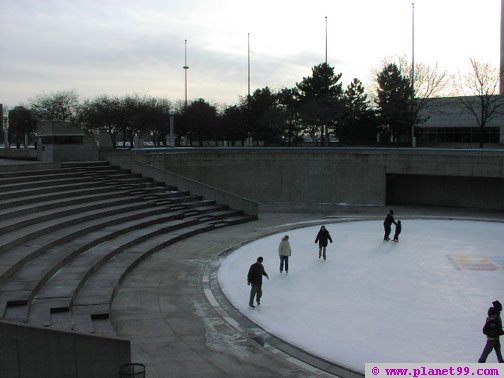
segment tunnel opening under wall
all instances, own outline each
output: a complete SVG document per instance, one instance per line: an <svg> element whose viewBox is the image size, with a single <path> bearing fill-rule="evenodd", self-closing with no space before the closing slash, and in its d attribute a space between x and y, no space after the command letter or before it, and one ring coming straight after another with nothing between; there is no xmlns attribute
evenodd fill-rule
<svg viewBox="0 0 504 378"><path fill-rule="evenodd" d="M387 174L386 181L386 201L387 205L416 205L439 206L450 206L489 209L504 209L504 178L478 177L446 176L424 175L396 174Z"/></svg>

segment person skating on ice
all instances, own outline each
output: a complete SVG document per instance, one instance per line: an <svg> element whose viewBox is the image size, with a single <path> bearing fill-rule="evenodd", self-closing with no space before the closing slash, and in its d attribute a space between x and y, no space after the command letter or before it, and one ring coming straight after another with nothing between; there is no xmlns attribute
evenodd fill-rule
<svg viewBox="0 0 504 378"><path fill-rule="evenodd" d="M265 277L269 279L268 275L265 271L263 265L262 266L263 258L258 256L256 263L251 265L247 276L247 284L251 286L249 302L249 306L252 308L255 308L254 303L254 297L258 305L260 305L260 300L262 296L262 276L267 276Z"/></svg>
<svg viewBox="0 0 504 378"><path fill-rule="evenodd" d="M486 320L485 324L483 328L483 333L487 336L487 341L480 357L477 363L485 363L488 356L494 349L499 363L504 363L501 352L501 348L500 344L499 337L503 334L502 325L500 321L499 313L494 307L490 307L487 312L488 316Z"/></svg>
<svg viewBox="0 0 504 378"><path fill-rule="evenodd" d="M396 223L393 216L394 213L393 210L390 210L385 219L383 223L384 229L384 240L390 240L389 236L391 232L391 225Z"/></svg>
<svg viewBox="0 0 504 378"><path fill-rule="evenodd" d="M402 225L400 220L399 219L396 223L394 236L393 240L394 242L398 242L399 241L398 237L402 230Z"/></svg>
<svg viewBox="0 0 504 378"><path fill-rule="evenodd" d="M324 260L326 260L326 249L329 240L332 244L332 239L329 233L326 229L325 226L321 226L321 227L316 237L315 242L315 243L319 242L319 258L323 257Z"/></svg>
<svg viewBox="0 0 504 378"><path fill-rule="evenodd" d="M291 247L289 241L289 236L285 235L282 239L279 245L278 250L280 261L280 273L284 272L283 271L284 265L285 267L285 272L288 273L289 263L289 256L291 256Z"/></svg>

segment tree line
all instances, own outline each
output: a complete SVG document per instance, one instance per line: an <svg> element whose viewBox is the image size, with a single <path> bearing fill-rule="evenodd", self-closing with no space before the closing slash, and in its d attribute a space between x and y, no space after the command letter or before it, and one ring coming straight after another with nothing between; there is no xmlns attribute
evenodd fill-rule
<svg viewBox="0 0 504 378"><path fill-rule="evenodd" d="M359 79L354 79L345 87L342 82L342 74L325 62L311 68L311 75L304 78L292 88L273 90L268 87L255 90L251 95L240 98L239 103L221 108L201 98L185 104L138 94L119 97L104 95L81 102L75 91L64 91L38 96L27 106L15 106L9 113L11 141L20 144L26 134L34 134L37 120L58 120L72 122L89 130L109 133L115 146L132 146L135 135L140 135L157 147L168 144L170 117L174 117L178 145L201 146L206 141L219 142L223 145L244 145L251 140L266 146L300 146L307 140L321 146L327 146L333 141L350 145L372 145L378 143L411 143L414 127L426 120L420 116L426 100L438 95L445 87L448 81L447 74L434 67L417 64L413 73L403 58L396 62L384 62L376 77L372 98L367 94L363 84ZM170 115L171 108L176 112Z"/></svg>

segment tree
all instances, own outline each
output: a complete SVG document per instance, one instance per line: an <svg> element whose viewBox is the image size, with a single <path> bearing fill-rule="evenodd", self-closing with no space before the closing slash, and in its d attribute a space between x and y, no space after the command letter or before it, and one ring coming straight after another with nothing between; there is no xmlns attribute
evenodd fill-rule
<svg viewBox="0 0 504 378"><path fill-rule="evenodd" d="M221 124L223 136L224 140L227 140L233 142L239 141L243 147L245 141L248 137L248 133L246 128L244 125L244 114L243 109L237 105L233 105L225 108L221 116Z"/></svg>
<svg viewBox="0 0 504 378"><path fill-rule="evenodd" d="M499 95L499 85L500 75L499 70L486 63L481 62L471 58L471 72L460 76L458 86L460 92L465 95L458 98L463 110L474 117L480 129L479 141L479 147L483 148L484 142L484 138L483 134L484 128L492 119L504 114L504 96Z"/></svg>
<svg viewBox="0 0 504 378"><path fill-rule="evenodd" d="M389 134L394 142L400 140L406 140L410 134L411 126L411 109L412 87L409 78L404 76L397 65L393 63L389 63L383 67L382 71L377 76L377 85L378 83L377 95L378 115L384 134Z"/></svg>
<svg viewBox="0 0 504 378"><path fill-rule="evenodd" d="M342 85L339 81L343 74L334 74L334 68L326 63L322 63L312 68L312 76L306 77L299 83L296 84L298 105L299 113L302 119L306 124L308 133L315 139L320 136L321 145L327 145L329 129L336 130L342 113L344 108L343 99L343 92Z"/></svg>
<svg viewBox="0 0 504 378"><path fill-rule="evenodd" d="M159 146L162 142L166 144L166 137L169 133L170 113L170 109L173 107L170 101L166 99L156 99L151 110L152 114L150 118L151 125L150 126L150 131L155 146Z"/></svg>
<svg viewBox="0 0 504 378"><path fill-rule="evenodd" d="M339 137L343 142L357 144L365 144L374 141L376 137L377 127L375 112L371 107L370 102L366 94L362 82L355 78L347 87L344 94L346 108L343 122L340 130Z"/></svg>
<svg viewBox="0 0 504 378"><path fill-rule="evenodd" d="M18 146L22 141L24 144L25 136L34 133L36 129L37 123L29 109L28 109L23 106L17 106L8 112L9 124L9 131L11 136L10 141L15 142Z"/></svg>
<svg viewBox="0 0 504 378"><path fill-rule="evenodd" d="M122 107L121 100L116 97L108 97L107 95L103 95L92 100L85 101L81 108L80 115L81 122L85 125L88 130L99 130L110 134L114 147L117 145L117 137L123 128L126 122Z"/></svg>
<svg viewBox="0 0 504 378"><path fill-rule="evenodd" d="M74 123L77 122L79 107L79 97L75 91L60 91L58 92L54 92L50 94L43 94L36 97L35 100L32 100L30 106L35 118L38 120L54 120L65 121Z"/></svg>
<svg viewBox="0 0 504 378"><path fill-rule="evenodd" d="M178 123L180 132L189 138L190 146L196 138L199 142L199 146L203 146L203 141L209 137L216 138L216 127L219 121L216 107L208 103L204 99L200 98L191 102L182 112L180 120Z"/></svg>
<svg viewBox="0 0 504 378"><path fill-rule="evenodd" d="M399 67L404 77L409 77L413 84L412 92L410 102L410 119L412 136L414 136L414 127L428 120L420 118L420 115L429 104L432 98L440 96L447 86L449 81L448 75L446 71L441 71L437 64L430 66L423 63L415 63L413 68L407 61L405 57L399 58Z"/></svg>
<svg viewBox="0 0 504 378"><path fill-rule="evenodd" d="M246 97L242 100L240 105L243 111L245 127L254 137L257 143L262 139L266 145L280 141L279 122L280 124L280 113L277 106L278 102L278 98L276 94L271 91L269 87L260 89L256 89L252 95Z"/></svg>
<svg viewBox="0 0 504 378"><path fill-rule="evenodd" d="M415 63L414 67L407 61L406 57L400 57L392 59L390 58L384 60L381 73L387 67L393 65L399 70L403 79L408 79L411 86L412 82L412 86L410 92L409 104L406 106L409 111L409 135L414 137L414 127L426 121L428 119L422 119L420 116L429 105L432 98L440 96L445 90L449 82L449 77L446 71L440 70L437 64L432 66L419 62ZM407 130L404 126L404 135L400 138L406 141Z"/></svg>
<svg viewBox="0 0 504 378"><path fill-rule="evenodd" d="M302 127L298 109L298 105L296 99L296 89L290 88L283 88L278 94L278 107L283 117L283 126L280 131L283 139L287 141L288 147L293 143L297 145L302 142Z"/></svg>

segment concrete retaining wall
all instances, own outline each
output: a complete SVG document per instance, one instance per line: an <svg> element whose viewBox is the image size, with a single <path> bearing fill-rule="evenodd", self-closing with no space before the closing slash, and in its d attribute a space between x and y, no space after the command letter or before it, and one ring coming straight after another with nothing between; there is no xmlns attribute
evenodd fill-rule
<svg viewBox="0 0 504 378"><path fill-rule="evenodd" d="M111 154L118 161L126 159L154 166L261 203L320 203L366 205L381 205L407 202L411 204L426 204L450 206L464 206L488 208L504 208L504 193L501 182L504 178L504 150L411 149L373 148L177 148L173 149L137 150L122 156L116 152ZM395 176L395 181L389 182Z"/></svg>
<svg viewBox="0 0 504 378"><path fill-rule="evenodd" d="M369 160L366 156L354 156L334 154L323 154L316 151L304 151L298 154L290 151L261 152L247 152L242 150L238 151L214 152L202 151L168 154L139 154L135 158L147 163L243 196L258 202L266 203L277 202L334 203L378 205L385 203L385 168L382 162Z"/></svg>
<svg viewBox="0 0 504 378"><path fill-rule="evenodd" d="M214 186L203 183L188 177L185 177L172 171L166 170L165 168L148 164L140 158L143 155L136 153L131 153L128 151L117 151L110 153L107 157L109 162L122 168L130 170L134 173L138 173L170 186L175 186L179 190L187 190L196 195L200 195L207 199L214 200L220 204L227 205L231 208L241 210L247 215L258 216L258 204L244 196L238 195Z"/></svg>
<svg viewBox="0 0 504 378"><path fill-rule="evenodd" d="M131 362L130 341L121 339L101 337L34 327L1 321L0 326L0 378L81 377L108 378L117 376L119 366Z"/></svg>

